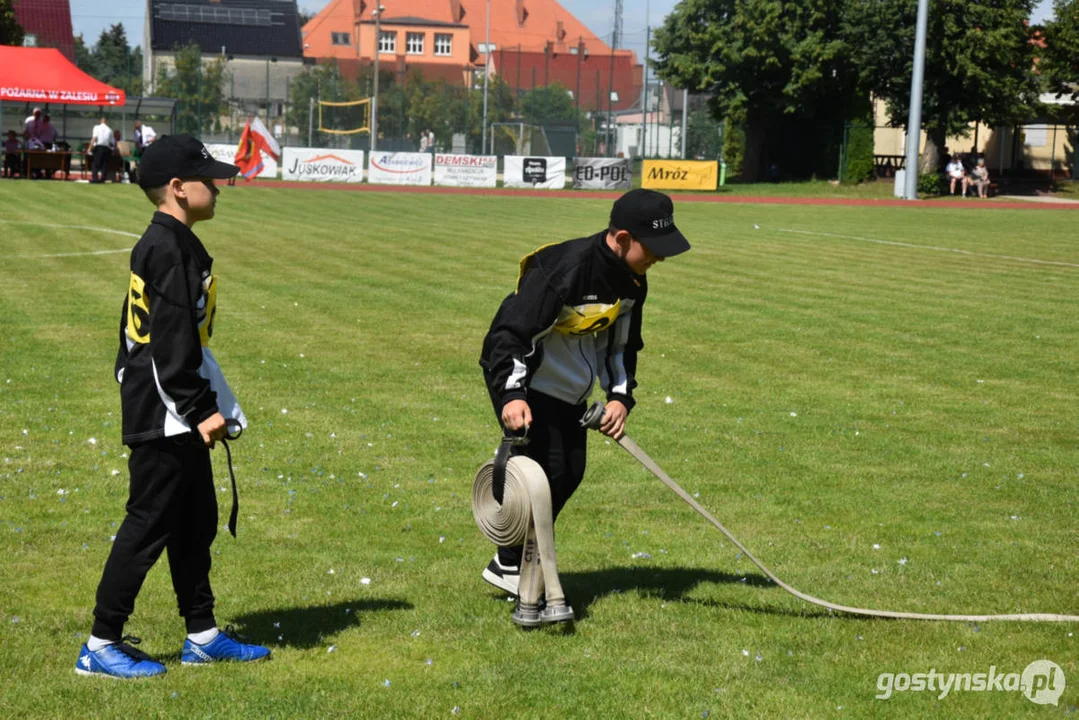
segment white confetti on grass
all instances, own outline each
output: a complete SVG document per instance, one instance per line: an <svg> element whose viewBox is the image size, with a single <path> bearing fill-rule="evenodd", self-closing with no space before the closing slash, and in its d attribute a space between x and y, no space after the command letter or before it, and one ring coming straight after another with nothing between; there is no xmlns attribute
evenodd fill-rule
<svg viewBox="0 0 1079 720"><path fill-rule="evenodd" d="M368 577L363 577L359 582L363 585L370 585L372 580Z"/></svg>

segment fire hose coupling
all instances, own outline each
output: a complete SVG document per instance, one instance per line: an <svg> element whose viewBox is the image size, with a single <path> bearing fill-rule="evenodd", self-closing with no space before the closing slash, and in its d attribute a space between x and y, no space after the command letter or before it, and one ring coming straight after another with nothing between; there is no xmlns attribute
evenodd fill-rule
<svg viewBox="0 0 1079 720"><path fill-rule="evenodd" d="M605 404L600 401L596 401L586 410L579 422L581 427L589 429L599 430L601 425L605 410Z"/></svg>

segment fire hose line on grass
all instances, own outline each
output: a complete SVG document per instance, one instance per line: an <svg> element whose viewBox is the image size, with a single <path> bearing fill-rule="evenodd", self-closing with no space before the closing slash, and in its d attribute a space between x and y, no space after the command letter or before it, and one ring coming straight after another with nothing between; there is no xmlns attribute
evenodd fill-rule
<svg viewBox="0 0 1079 720"><path fill-rule="evenodd" d="M720 531L774 583L790 594L808 603L839 612L863 616L898 619L973 622L996 621L1059 622L1079 622L1079 615L1052 614L1047 613L989 614L972 615L960 614L934 614L875 610L835 604L804 593L784 582L755 557L740 541L672 479L628 436L622 435L618 441L619 445L629 453L697 512ZM596 402L586 413L580 422L584 426L597 430L604 411L604 404Z"/></svg>

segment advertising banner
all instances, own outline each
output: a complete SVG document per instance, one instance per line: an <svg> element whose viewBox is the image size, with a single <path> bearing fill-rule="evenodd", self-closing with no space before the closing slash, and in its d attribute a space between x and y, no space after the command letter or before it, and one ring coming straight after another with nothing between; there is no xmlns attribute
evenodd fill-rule
<svg viewBox="0 0 1079 720"><path fill-rule="evenodd" d="M205 147L214 159L231 164L235 162L238 144L227 144L220 143L216 144L206 144ZM263 169L257 176L261 178L277 178L278 169L278 165L272 156L262 153L263 165Z"/></svg>
<svg viewBox="0 0 1079 720"><path fill-rule="evenodd" d="M521 188L563 189L565 185L566 158L560 157L504 156L504 187Z"/></svg>
<svg viewBox="0 0 1079 720"><path fill-rule="evenodd" d="M297 148L287 147L282 150L282 179L291 181L336 182L358 183L363 181L364 173L364 151L329 149Z"/></svg>
<svg viewBox="0 0 1079 720"><path fill-rule="evenodd" d="M632 185L632 169L631 160L627 158L576 158L574 162L575 166L573 184L573 189L602 189L606 190L623 189L630 189Z"/></svg>
<svg viewBox="0 0 1079 720"><path fill-rule="evenodd" d="M436 185L460 187L495 188L497 183L497 156L477 156L453 154L435 154L434 159L434 181Z"/></svg>
<svg viewBox="0 0 1079 720"><path fill-rule="evenodd" d="M644 160L642 172L642 187L652 189L716 190L718 186L718 161L668 160Z"/></svg>
<svg viewBox="0 0 1079 720"><path fill-rule="evenodd" d="M380 152L371 155L368 171L368 182L376 184L407 185L415 185L430 186L432 179L432 155L428 153L406 152Z"/></svg>

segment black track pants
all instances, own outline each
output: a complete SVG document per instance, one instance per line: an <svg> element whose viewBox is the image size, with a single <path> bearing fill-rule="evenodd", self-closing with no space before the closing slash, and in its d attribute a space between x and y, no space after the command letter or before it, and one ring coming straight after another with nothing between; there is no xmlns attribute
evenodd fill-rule
<svg viewBox="0 0 1079 720"><path fill-rule="evenodd" d="M188 633L200 632L216 626L213 613L214 599L209 580L211 561L210 548L217 531L218 514L209 449L191 435L138 444L132 447L129 460L130 484L127 514L118 531L97 592L92 634L102 639L118 641L122 637L124 625L133 611L136 598L149 570L166 549L180 615L185 618Z"/></svg>
<svg viewBox="0 0 1079 720"><path fill-rule="evenodd" d="M533 418L529 431L530 443L523 448L521 453L536 461L546 473L551 490L553 515L555 519L583 480L586 462L587 429L580 426L579 421L586 409L585 404L577 405L569 404L539 392L529 392L527 399ZM499 548L499 561L505 566L519 566L523 548L519 546L511 548ZM500 416L501 408L496 402L496 414Z"/></svg>

